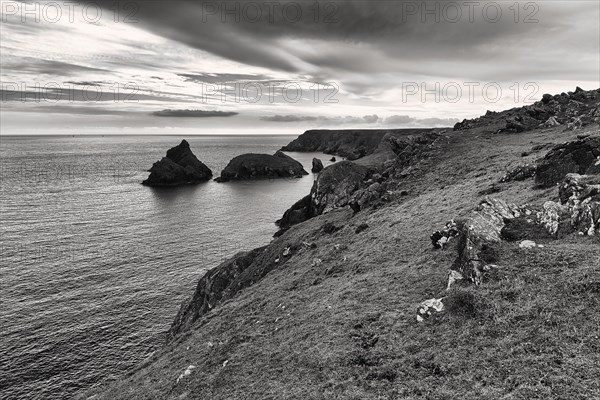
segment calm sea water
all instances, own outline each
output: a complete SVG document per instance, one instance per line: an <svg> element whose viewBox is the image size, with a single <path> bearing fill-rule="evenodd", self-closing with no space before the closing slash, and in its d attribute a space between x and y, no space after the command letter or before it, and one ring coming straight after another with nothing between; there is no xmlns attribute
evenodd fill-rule
<svg viewBox="0 0 600 400"><path fill-rule="evenodd" d="M268 243L276 229L274 222L294 202L309 192L314 178L311 174L300 179L245 182L218 184L213 181L198 185L165 189L149 188L139 184L149 174L145 171L183 137L130 137L1 137L0 142L0 344L0 396L4 399L64 399L81 390L116 378L138 365L164 342L164 335L183 300L191 294L204 272L232 254ZM197 157L208 165L216 176L232 157L247 152L273 153L293 138L288 136L253 137L186 137ZM309 170L313 153L289 153Z"/></svg>

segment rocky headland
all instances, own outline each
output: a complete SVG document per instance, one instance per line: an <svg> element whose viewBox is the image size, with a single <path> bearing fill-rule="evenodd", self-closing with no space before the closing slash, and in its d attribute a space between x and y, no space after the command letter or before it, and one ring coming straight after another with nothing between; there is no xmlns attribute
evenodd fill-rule
<svg viewBox="0 0 600 400"><path fill-rule="evenodd" d="M249 153L238 156L232 159L222 171L220 177L214 179L218 182L226 182L234 180L271 179L284 178L298 178L308 174L304 169L301 163L295 160L281 151L277 151L274 155Z"/></svg>
<svg viewBox="0 0 600 400"><path fill-rule="evenodd" d="M141 183L144 185L151 186L174 186L204 182L212 178L212 172L207 166L197 159L190 149L190 145L185 139L180 144L168 150L166 156L159 161L155 162L149 171L150 173L149 177Z"/></svg>
<svg viewBox="0 0 600 400"><path fill-rule="evenodd" d="M349 154L361 155L354 161L340 161L321 170L308 195L296 203L279 219L280 233L269 245L238 254L204 274L172 323L165 348L155 354L138 370L109 387L94 390L95 399L164 398L330 398L334 399L423 398L495 399L500 398L597 398L600 394L600 367L597 361L598 295L600 291L600 136L598 92L577 90L571 94L548 96L532 105L467 121L453 129L405 130L387 131L367 140L370 150L356 152L347 149L364 148L363 135L354 136L361 144L353 147L351 140L339 139ZM324 151L320 143L335 143L327 132L322 139L311 133L310 145L284 147L294 151ZM552 115L535 114L549 106L558 110Z"/></svg>

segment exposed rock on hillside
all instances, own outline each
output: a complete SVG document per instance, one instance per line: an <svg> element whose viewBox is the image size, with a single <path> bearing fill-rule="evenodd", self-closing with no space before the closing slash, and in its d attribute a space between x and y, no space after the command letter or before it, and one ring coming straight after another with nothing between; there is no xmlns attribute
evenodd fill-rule
<svg viewBox="0 0 600 400"><path fill-rule="evenodd" d="M198 160L191 150L189 144L185 139L180 144L168 150L166 156L159 161L155 162L149 171L150 175L142 184L150 186L172 186L197 183L206 181L212 178L212 171L204 164Z"/></svg>
<svg viewBox="0 0 600 400"><path fill-rule="evenodd" d="M515 241L523 240L536 244L533 240L555 238L574 232L583 235L593 236L600 233L600 175L584 176L577 174L568 174L559 188L560 203L546 201L541 208L530 206L517 206L495 198L486 198L467 219L457 220L456 227L458 234L441 235L439 231L431 236L434 247L441 248L452 238L458 236L457 247L458 255L451 268L449 287L453 281L464 279L480 285L484 273L492 269L494 260L489 257L489 249L502 240ZM441 237L446 237L443 245L438 244Z"/></svg>
<svg viewBox="0 0 600 400"><path fill-rule="evenodd" d="M322 171L313 185L310 194L297 202L276 222L282 231L293 225L334 209L349 206L356 212L385 196L388 190L389 183L402 178L404 168L417 163L426 158L433 148L436 141L441 137L443 130L421 129L410 130L390 131L383 137L374 153L354 162L345 160L329 166Z"/></svg>
<svg viewBox="0 0 600 400"><path fill-rule="evenodd" d="M236 294L241 289L251 284L252 274L245 273L250 265L254 262L257 257L264 252L265 247L261 247L248 252L239 253L207 272L198 282L196 289L191 298L185 301L182 305L168 332L168 338L171 339L181 332L187 329L199 318L213 308L216 304L229 298Z"/></svg>
<svg viewBox="0 0 600 400"><path fill-rule="evenodd" d="M312 163L312 167L311 171L314 173L318 173L322 171L324 167L323 168L323 164L321 160L317 158L313 158Z"/></svg>
<svg viewBox="0 0 600 400"><path fill-rule="evenodd" d="M325 168L319 175L314 184L309 195L301 199L285 212L281 219L276 222L281 229L286 229L293 225L333 209L346 206L350 204L356 191L367 187L367 179L371 170L366 167L358 165L350 161L342 161Z"/></svg>
<svg viewBox="0 0 600 400"><path fill-rule="evenodd" d="M555 147L540 160L537 162L536 179L536 183L542 187L550 187L562 181L567 173L590 174L600 173L600 136L590 136L585 138L559 145Z"/></svg>
<svg viewBox="0 0 600 400"><path fill-rule="evenodd" d="M301 163L295 160L281 151L277 151L274 155L262 154L252 154L254 153L244 154L233 158L223 170L220 177L216 179L219 182L226 182L232 180L270 179L281 178L298 178L308 174L304 169Z"/></svg>
<svg viewBox="0 0 600 400"><path fill-rule="evenodd" d="M480 127L487 127L494 131L501 132L517 133L534 129L540 127L551 127L561 125L566 125L567 129L577 129L592 123L600 123L600 89L587 91L577 87L576 91L553 96L546 93L541 100L530 105L499 112L488 111L485 115L478 118L469 120L465 119L454 126L454 130L462 130Z"/></svg>

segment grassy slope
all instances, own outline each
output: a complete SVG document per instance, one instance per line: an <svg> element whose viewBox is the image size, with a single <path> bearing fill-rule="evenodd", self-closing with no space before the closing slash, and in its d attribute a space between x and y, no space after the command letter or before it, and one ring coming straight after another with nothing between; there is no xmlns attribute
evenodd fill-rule
<svg viewBox="0 0 600 400"><path fill-rule="evenodd" d="M493 135L480 129L450 133L439 152L400 185L410 193L376 210L365 210L352 217L349 211L341 210L320 216L291 229L274 243L274 247L304 241L315 242L318 248L301 250L259 282L202 318L193 331L162 351L132 375L99 392L97 399L488 399L600 399L600 239L575 236L545 243L544 249L520 250L516 244L503 243L497 264L503 267L483 285L454 289L452 307L447 313L417 324L415 308L422 300L443 295L449 266L456 255L452 250L434 251L427 236L453 217L468 213L482 197L477 193L499 180L508 168L544 155L545 150L521 158L522 151L530 151L533 145L568 141L583 131L565 132L562 127L510 135ZM532 181L506 183L497 197L517 203L537 203L557 198L557 189L534 190ZM318 229L328 220L345 228L328 236ZM192 363L197 368L177 385L177 377ZM356 235L354 228L364 222L370 228ZM597 124L585 129L597 133ZM312 266L315 258L323 260L320 265ZM345 244L347 248L335 249L334 244Z"/></svg>

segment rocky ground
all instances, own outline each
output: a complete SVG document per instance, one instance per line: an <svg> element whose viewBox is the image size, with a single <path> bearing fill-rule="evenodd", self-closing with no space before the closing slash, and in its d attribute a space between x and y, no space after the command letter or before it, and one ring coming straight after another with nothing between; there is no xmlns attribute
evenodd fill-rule
<svg viewBox="0 0 600 400"><path fill-rule="evenodd" d="M175 319L165 348L128 376L112 385L88 392L83 398L115 399L600 399L600 234L598 121L580 117L599 113L598 91L577 93L583 105L559 111L558 119L571 112L586 123L547 126L544 121L523 130L506 129L508 119L528 108L461 125L455 130L434 130L381 136L374 151L356 162L340 161L322 170L309 196L290 210L300 214L283 224L281 234L268 246L237 256L208 273Z"/></svg>

